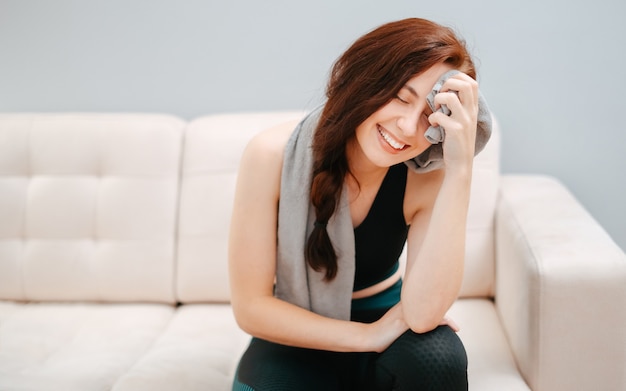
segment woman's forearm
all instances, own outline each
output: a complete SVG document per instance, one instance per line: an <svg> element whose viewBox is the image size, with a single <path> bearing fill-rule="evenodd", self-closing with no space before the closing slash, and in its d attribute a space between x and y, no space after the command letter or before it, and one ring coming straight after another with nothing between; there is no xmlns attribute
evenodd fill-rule
<svg viewBox="0 0 626 391"><path fill-rule="evenodd" d="M239 325L244 331L253 336L273 342L285 345L306 348L343 352L368 351L366 332L366 325L359 323L328 318L303 309L274 297L268 297L258 297L236 305L235 314Z"/></svg>
<svg viewBox="0 0 626 391"><path fill-rule="evenodd" d="M273 342L290 346L313 349L341 352L382 352L394 341L409 328L405 321L400 303L391 309L379 320L370 324L333 319L322 316L298 307L274 297L264 297L251 300L243 305L237 305L235 313L238 323L243 330L252 335Z"/></svg>
<svg viewBox="0 0 626 391"><path fill-rule="evenodd" d="M427 227L425 232L421 233L417 230L409 234L409 246L407 268L402 293L402 297L405 319L414 332L424 332L432 330L440 323L448 309L457 297L462 282L465 251L465 238L471 179L471 164L469 169L446 172L427 224L420 224ZM411 246L411 242L422 242L417 246Z"/></svg>

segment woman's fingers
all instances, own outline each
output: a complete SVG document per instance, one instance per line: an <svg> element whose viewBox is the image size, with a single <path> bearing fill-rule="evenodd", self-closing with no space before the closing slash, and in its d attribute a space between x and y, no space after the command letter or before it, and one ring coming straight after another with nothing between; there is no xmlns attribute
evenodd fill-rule
<svg viewBox="0 0 626 391"><path fill-rule="evenodd" d="M449 78L443 85L440 91L441 92L455 91L461 103L470 107L477 105L478 97L478 82L467 75L462 73L459 73Z"/></svg>
<svg viewBox="0 0 626 391"><path fill-rule="evenodd" d="M471 81L455 79L450 78L444 85L440 93L436 95L434 100L436 108L438 108L445 103L454 115L454 111L465 110L472 113L477 112L478 100L478 85L472 78Z"/></svg>
<svg viewBox="0 0 626 391"><path fill-rule="evenodd" d="M441 325L448 325L453 331L457 332L461 329L460 328L456 322L450 318L446 317L445 316L440 324Z"/></svg>
<svg viewBox="0 0 626 391"><path fill-rule="evenodd" d="M445 104L450 111L449 115L437 110L429 116L429 122L435 126L442 126L446 133L445 140L443 144L445 165L449 168L467 166L474 157L475 140L478 110L478 83L465 74L457 74L448 79L442 87L441 92L435 95L434 101L436 109Z"/></svg>

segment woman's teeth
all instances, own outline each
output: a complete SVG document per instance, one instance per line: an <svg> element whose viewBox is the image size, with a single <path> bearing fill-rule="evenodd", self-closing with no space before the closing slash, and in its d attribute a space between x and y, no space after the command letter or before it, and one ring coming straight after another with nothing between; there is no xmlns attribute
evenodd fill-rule
<svg viewBox="0 0 626 391"><path fill-rule="evenodd" d="M378 127L378 131L379 133L389 145L395 149L400 150L402 150L406 145L407 144L400 143L394 139L380 127Z"/></svg>

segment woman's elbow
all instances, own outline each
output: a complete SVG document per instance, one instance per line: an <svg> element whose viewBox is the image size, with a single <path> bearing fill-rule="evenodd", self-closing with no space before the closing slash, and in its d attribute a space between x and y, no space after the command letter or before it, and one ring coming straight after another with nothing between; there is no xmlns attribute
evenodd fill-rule
<svg viewBox="0 0 626 391"><path fill-rule="evenodd" d="M440 323L439 321L435 321L429 320L430 321L422 320L418 320L420 321L411 322L407 322L409 326L409 327L414 333L421 334L429 332L433 330L438 327Z"/></svg>
<svg viewBox="0 0 626 391"><path fill-rule="evenodd" d="M268 324L267 313L266 315L267 302L261 298L253 298L255 299L235 300L231 299L232 310L236 322L240 329L251 336L263 338L263 335L267 332Z"/></svg>
<svg viewBox="0 0 626 391"><path fill-rule="evenodd" d="M233 300L231 302L233 315L236 322L239 328L246 333L253 336L255 332L254 327L255 322L251 320L251 316L248 306L244 305Z"/></svg>
<svg viewBox="0 0 626 391"><path fill-rule="evenodd" d="M442 317L433 314L433 312L407 311L405 308L404 315L405 321L409 327L414 333L421 334L429 332L433 330L441 324Z"/></svg>

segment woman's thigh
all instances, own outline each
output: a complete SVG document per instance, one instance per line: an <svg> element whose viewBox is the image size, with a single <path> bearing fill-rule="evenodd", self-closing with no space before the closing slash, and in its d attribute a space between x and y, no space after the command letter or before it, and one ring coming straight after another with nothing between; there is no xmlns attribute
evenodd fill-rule
<svg viewBox="0 0 626 391"><path fill-rule="evenodd" d="M234 391L329 390L414 390L467 390L467 357L462 343L454 331L447 326L441 326L429 333L419 334L408 331L401 336L384 353L338 353L289 347L254 338L240 361L233 388Z"/></svg>
<svg viewBox="0 0 626 391"><path fill-rule="evenodd" d="M465 350L461 341L455 332L448 326L440 326L431 332L420 334L416 334L409 330L400 337L384 352L375 360L373 372L375 378L374 382L378 390L444 390L448 391L457 390L467 390L467 358Z"/></svg>
<svg viewBox="0 0 626 391"><path fill-rule="evenodd" d="M343 375L341 371L346 369L341 363L341 358L339 354L330 352L290 347L273 343L260 339L254 338L242 357L238 367L233 388L234 391L259 391L270 390L274 391L287 390L345 390L341 383Z"/></svg>

